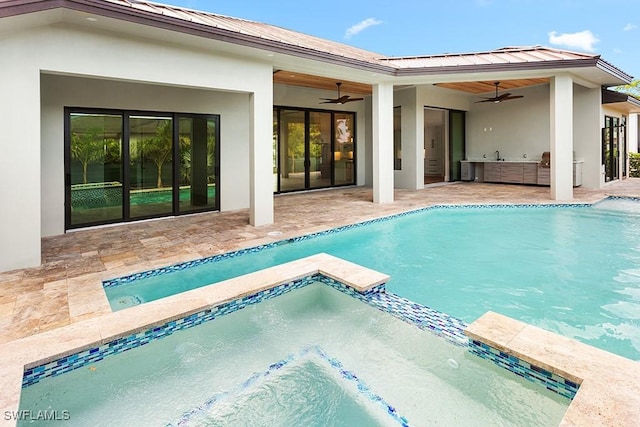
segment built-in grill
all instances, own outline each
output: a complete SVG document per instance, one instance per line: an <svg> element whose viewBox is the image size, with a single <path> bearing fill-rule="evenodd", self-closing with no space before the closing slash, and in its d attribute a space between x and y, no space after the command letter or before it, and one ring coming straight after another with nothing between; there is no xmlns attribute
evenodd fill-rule
<svg viewBox="0 0 640 427"><path fill-rule="evenodd" d="M539 164L539 167L544 168L550 168L550 152L543 152L541 158L541 160Z"/></svg>

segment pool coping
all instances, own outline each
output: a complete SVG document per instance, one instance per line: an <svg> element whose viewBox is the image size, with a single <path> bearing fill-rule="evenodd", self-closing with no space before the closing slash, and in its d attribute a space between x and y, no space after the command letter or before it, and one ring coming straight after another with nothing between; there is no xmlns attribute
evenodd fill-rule
<svg viewBox="0 0 640 427"><path fill-rule="evenodd" d="M0 409L3 421L10 425L16 425L15 420L6 420L7 416L18 411L25 369L40 365L78 352L99 345L205 310L305 277L320 274L340 282L358 292L363 293L387 282L390 276L329 255L321 253L308 257L171 296L120 311L113 312L56 329L12 341L0 349L0 378L4 379L0 392Z"/></svg>
<svg viewBox="0 0 640 427"><path fill-rule="evenodd" d="M319 254L304 258L119 311L110 313L53 330L12 341L0 350L0 378L4 378L0 391L0 409L6 418L8 413L18 411L25 369L33 367L177 319L314 274L322 274L363 293L388 281L389 276L327 254ZM601 425L632 426L640 416L640 363L636 362L492 312L488 312L468 326L465 333L470 339L478 341L575 382L581 384L560 425ZM16 423L5 419L8 424Z"/></svg>
<svg viewBox="0 0 640 427"><path fill-rule="evenodd" d="M594 347L494 312L489 311L468 326L464 333L471 339L479 341L503 352L540 367L580 385L579 389L562 420L560 426L637 426L640 419L640 363Z"/></svg>

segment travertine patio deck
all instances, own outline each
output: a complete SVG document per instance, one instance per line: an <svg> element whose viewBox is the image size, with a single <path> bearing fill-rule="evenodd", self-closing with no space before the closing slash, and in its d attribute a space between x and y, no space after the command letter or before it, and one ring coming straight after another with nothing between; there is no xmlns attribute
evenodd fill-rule
<svg viewBox="0 0 640 427"><path fill-rule="evenodd" d="M357 187L279 196L275 197L275 223L269 226L253 227L248 224L248 210L204 214L134 223L78 231L43 239L43 263L41 267L0 273L0 340L5 343L10 340L49 330L110 312L100 285L101 280L161 266L291 237L434 204L469 203L552 203L548 187L469 183L455 183L450 185L432 186L419 191L396 190L394 204L373 204L371 188ZM573 202L594 202L608 195L640 196L640 179L627 179L609 185L601 190L575 189ZM275 237L267 236L270 231L281 231L282 235Z"/></svg>

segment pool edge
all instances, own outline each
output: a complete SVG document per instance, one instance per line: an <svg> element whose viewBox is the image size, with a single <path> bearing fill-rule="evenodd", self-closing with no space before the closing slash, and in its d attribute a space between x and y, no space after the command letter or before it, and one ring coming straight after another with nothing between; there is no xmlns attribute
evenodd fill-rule
<svg viewBox="0 0 640 427"><path fill-rule="evenodd" d="M635 426L640 418L640 363L534 326L494 312L489 311L468 326L464 333L469 337L486 344L503 352L540 367L581 385L563 418L560 426L588 425L611 426Z"/></svg>

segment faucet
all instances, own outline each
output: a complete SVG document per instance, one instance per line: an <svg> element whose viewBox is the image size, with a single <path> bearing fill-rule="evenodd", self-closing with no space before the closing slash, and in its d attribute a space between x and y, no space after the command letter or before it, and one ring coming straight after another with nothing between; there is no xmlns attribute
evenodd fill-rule
<svg viewBox="0 0 640 427"><path fill-rule="evenodd" d="M497 149L495 153L496 155L496 160L499 161L501 160L500 153Z"/></svg>

